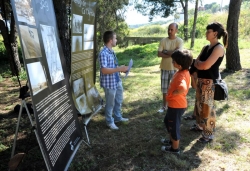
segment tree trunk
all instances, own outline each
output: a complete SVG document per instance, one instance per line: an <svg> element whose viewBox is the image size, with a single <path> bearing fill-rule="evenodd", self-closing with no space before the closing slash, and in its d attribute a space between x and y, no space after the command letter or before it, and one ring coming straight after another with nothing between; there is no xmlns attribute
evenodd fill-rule
<svg viewBox="0 0 250 171"><path fill-rule="evenodd" d="M227 22L228 40L228 46L226 52L226 69L230 71L237 71L242 69L240 61L240 57L238 45L238 22L240 13L240 9L242 1L243 0L230 0L229 9L229 13Z"/></svg>
<svg viewBox="0 0 250 171"><path fill-rule="evenodd" d="M71 1L69 0L53 0L56 18L60 41L61 41L62 48L64 55L66 63L67 70L70 75L71 73L71 31L69 26L70 22L70 17L69 19L70 13Z"/></svg>
<svg viewBox="0 0 250 171"><path fill-rule="evenodd" d="M12 58L13 64L11 61L10 63L13 76L14 74L14 73L18 76L21 71L21 66L18 53L18 49L17 34L17 30L14 17L13 12L11 12L11 19L10 30L11 28L10 33L10 37L11 51L12 55L9 57Z"/></svg>
<svg viewBox="0 0 250 171"><path fill-rule="evenodd" d="M21 71L21 66L18 53L18 46L17 37L17 33L13 12L11 12L11 16L10 21L11 19L10 26L10 32L9 30L5 23L4 19L1 16L0 21L0 27L1 33L3 37L4 47L5 45L7 57L9 62L11 71L13 77L14 75L18 76L20 71ZM1 4L1 9L4 9L3 6L5 4ZM6 16L5 14L4 18Z"/></svg>
<svg viewBox="0 0 250 171"><path fill-rule="evenodd" d="M200 0L196 0L195 6L194 17L193 27L192 31L191 44L190 48L192 49L194 47L194 43L196 30L197 15L198 11L198 1Z"/></svg>
<svg viewBox="0 0 250 171"><path fill-rule="evenodd" d="M188 0L185 0L185 4L183 10L184 8L184 41L188 41Z"/></svg>

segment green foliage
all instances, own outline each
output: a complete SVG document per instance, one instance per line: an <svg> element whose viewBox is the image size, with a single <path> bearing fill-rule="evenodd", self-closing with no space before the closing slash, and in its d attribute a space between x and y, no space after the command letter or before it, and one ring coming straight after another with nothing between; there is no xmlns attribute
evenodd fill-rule
<svg viewBox="0 0 250 171"><path fill-rule="evenodd" d="M210 15L209 20L208 18L208 23L206 24L211 23L216 21L221 23L225 28L226 29L227 22L228 14L227 12L222 12L224 13L218 13Z"/></svg>
<svg viewBox="0 0 250 171"><path fill-rule="evenodd" d="M11 77L11 75L10 66L5 62L6 63L2 62L1 61L0 65L1 63L0 72L1 77L6 78L7 77Z"/></svg>
<svg viewBox="0 0 250 171"><path fill-rule="evenodd" d="M1 152L7 149L8 147L4 145L0 142L0 152Z"/></svg>
<svg viewBox="0 0 250 171"><path fill-rule="evenodd" d="M25 70L22 68L20 74L19 75L19 79L22 80L27 80L28 78L27 79L27 74ZM16 76L12 76L14 77L11 77L12 81L16 82L17 81L17 77Z"/></svg>
<svg viewBox="0 0 250 171"><path fill-rule="evenodd" d="M238 42L239 49L249 49L250 45L250 43L249 39L244 38L246 39L240 38Z"/></svg>
<svg viewBox="0 0 250 171"><path fill-rule="evenodd" d="M6 55L6 50L5 46L3 42L3 38L1 34L0 37L0 64L5 64L8 60L7 53ZM20 47L20 43L18 40L18 52L20 63L23 63L22 52L21 45Z"/></svg>
<svg viewBox="0 0 250 171"><path fill-rule="evenodd" d="M220 11L220 4L216 3L218 2L212 2L214 3L206 4L204 6L206 11L208 12L215 13L219 11Z"/></svg>
<svg viewBox="0 0 250 171"><path fill-rule="evenodd" d="M209 14L204 13L200 14L197 18L196 27L196 32L195 37L198 38L202 38L205 34L206 28L207 22L208 24L208 19L211 15ZM180 37L184 37L184 26L182 23L179 28L179 29L178 33ZM189 26L188 30L190 30L190 34L189 37L191 37L192 30L194 19L192 18L190 19L189 20Z"/></svg>
<svg viewBox="0 0 250 171"><path fill-rule="evenodd" d="M227 11L214 13L215 14L211 14L211 12L212 11L206 10L207 11L199 11L197 19L196 28L196 38L204 38L207 24L211 23L216 21L222 23L222 25L226 28L227 23L228 13ZM250 26L248 23L250 20L250 13L249 9L250 5L249 1L247 2L243 2L241 6L241 10L239 20L239 37L245 39L245 43L247 43L249 35L250 35ZM154 27L148 25L144 25L136 29L130 29L130 35L131 37L135 36L140 37L145 37L149 35L152 37L162 37L166 36L166 28L162 27L165 31L163 32L156 32ZM191 37L191 32L193 24L193 16L194 10L190 8L189 12L189 16L191 16L189 20L189 25L188 30L190 30L190 33L189 37ZM179 37L184 38L184 26L183 24L179 24L179 28L178 35ZM247 46L242 43L239 48L247 48ZM208 6L210 10L211 7L217 3L212 3L213 5ZM150 35L150 33L152 33L154 32L156 33ZM157 25L158 28L161 25ZM152 31L148 30L152 28Z"/></svg>
<svg viewBox="0 0 250 171"><path fill-rule="evenodd" d="M216 12L220 11L220 5L218 4L214 4L211 8L212 13L216 13Z"/></svg>
<svg viewBox="0 0 250 171"><path fill-rule="evenodd" d="M244 9L246 10L241 10L240 14L239 27L239 36L243 38L247 37L248 36L249 38L250 32L250 27L249 23L250 19L250 13L249 9Z"/></svg>
<svg viewBox="0 0 250 171"><path fill-rule="evenodd" d="M157 25L149 25L151 26L146 26L140 27L136 29L131 30L130 32L130 36L133 37L155 37L161 35L166 35L167 33L167 32L166 28L161 27L163 26Z"/></svg>
<svg viewBox="0 0 250 171"><path fill-rule="evenodd" d="M3 42L3 38L1 34L0 37L0 56L1 62L5 56L6 58L6 52L5 47Z"/></svg>
<svg viewBox="0 0 250 171"><path fill-rule="evenodd" d="M129 33L128 25L124 22L120 22L119 24L118 22L118 26L116 30L116 31L118 35L117 34L118 46L120 47L124 47L125 45L124 39Z"/></svg>
<svg viewBox="0 0 250 171"><path fill-rule="evenodd" d="M122 64L128 65L129 59L133 58L133 67L138 68L143 67L156 65L160 63L160 58L157 57L157 53L158 45L160 43L152 43L154 44L149 44L141 46L139 45L130 46L127 48L120 51L116 51L117 56L120 65L124 65Z"/></svg>
<svg viewBox="0 0 250 171"><path fill-rule="evenodd" d="M167 23L173 21L170 19L166 21L160 21L150 22L145 24L141 24L129 25L130 30L131 29L135 29L141 27L155 25L163 25Z"/></svg>
<svg viewBox="0 0 250 171"><path fill-rule="evenodd" d="M174 0L163 1L161 0L144 0L143 2L139 1L137 1L137 3L135 7L138 11L144 15L148 15L150 21L152 20L154 16L158 16L167 17L174 13L176 11L177 7L177 5Z"/></svg>
<svg viewBox="0 0 250 171"><path fill-rule="evenodd" d="M114 0L110 1L100 0L98 3L96 11L97 35L96 39L97 45L97 52L103 46L103 42L102 37L105 31L110 30L112 30L116 32L118 39L118 46L120 41L121 44L123 39L123 38L128 35L129 31L128 27L124 22L124 18L123 14L125 9L125 6L128 5L128 0L121 0L123 1L118 0Z"/></svg>

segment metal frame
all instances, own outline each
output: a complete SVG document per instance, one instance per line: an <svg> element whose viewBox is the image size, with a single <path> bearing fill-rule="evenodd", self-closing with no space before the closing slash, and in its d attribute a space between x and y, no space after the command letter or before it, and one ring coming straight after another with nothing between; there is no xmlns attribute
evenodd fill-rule
<svg viewBox="0 0 250 171"><path fill-rule="evenodd" d="M82 115L83 123L86 136L87 140L87 142L83 140L83 142L91 148L90 143L90 142L87 129L87 125L91 119L93 117L102 109L102 105L100 105L97 110L86 119L85 120L84 115Z"/></svg>
<svg viewBox="0 0 250 171"><path fill-rule="evenodd" d="M14 141L12 149L11 158L13 157L15 152L16 142L18 134L18 133L20 122L21 117L22 113L23 107L25 107L26 111L32 126L33 131L34 130L40 149L42 146L36 129L36 124L35 124L36 122L32 120L31 116L26 103L25 99L24 97L21 101L21 105L20 106L18 118L15 134ZM47 168L49 170L51 170L48 163L47 162L46 157L42 149L41 150L42 154Z"/></svg>

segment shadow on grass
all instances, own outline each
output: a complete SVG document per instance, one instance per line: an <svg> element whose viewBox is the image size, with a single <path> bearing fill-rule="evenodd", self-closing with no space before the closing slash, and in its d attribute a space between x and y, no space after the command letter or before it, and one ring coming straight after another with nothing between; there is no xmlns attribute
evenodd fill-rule
<svg viewBox="0 0 250 171"><path fill-rule="evenodd" d="M200 135L198 132L189 132L189 126L191 121L182 121L181 132L181 150L184 152L178 157L174 155L161 152L161 146L160 139L167 136L163 120L165 114L156 113L154 109L150 111L150 106L154 105L154 102L148 103L141 107L136 101L128 105L136 107L125 113L124 116L130 118L129 123L119 123L117 124L120 129L116 131L111 130L106 126L103 114L96 115L89 123L87 127L92 148L87 147L84 143L82 144L73 160L69 170L141 170L169 170L173 169L182 170L190 170L196 168L198 168L202 161L197 154L204 149L205 145L197 144L196 141ZM44 162L42 157L41 152L33 133L32 138L29 140L25 137L17 142L17 151L23 152L27 147L29 151L21 164L20 164L19 169L30 170L46 170ZM236 138L232 138L228 144L233 144L232 148L236 147L237 140L241 138L238 133L228 132L219 139L214 140L222 145L222 140L227 137L233 135L238 137ZM10 149L0 152L1 157L5 158L4 163L6 167L7 165L10 154ZM226 145L221 147L222 152L228 152ZM82 131L86 140L85 134L82 122L80 119ZM22 126L24 130L29 128L28 124ZM36 166L30 167L30 163L36 163ZM6 170L5 166L1 166L1 170ZM218 145L212 148L218 149Z"/></svg>
<svg viewBox="0 0 250 171"><path fill-rule="evenodd" d="M21 121L19 125L18 134L17 138L15 151L14 155L18 154L19 153L24 153L26 154L22 162L18 165L18 170L36 170L34 167L45 170L45 164L43 160L41 152L36 139L35 135L31 129L32 129L32 127L28 117L26 113L22 113L21 117ZM1 124L1 135L0 140L1 146L0 155L1 161L0 170L8 170L8 164L10 160L12 151L15 133L16 128L17 124L16 122L18 117L18 115L15 111L10 111L5 117L0 120ZM31 152L38 148L35 153Z"/></svg>
<svg viewBox="0 0 250 171"><path fill-rule="evenodd" d="M207 148L204 144L199 144L195 141L200 137L200 132L192 132L188 129L193 123L195 121L190 121L182 120L181 131L181 138L180 147L183 152L180 157L170 154L166 154L161 151L161 138L167 137L167 133L163 121L165 114L156 113L161 101L160 99L156 100L148 98L144 98L144 99L124 104L123 107L124 117L127 117L131 120L127 123L118 123L119 130L115 131L111 130L106 126L104 117L103 110L90 121L87 127L92 149L83 143L82 144L73 160L69 169L70 171L91 170L149 170L191 170L197 168L201 165L202 161L198 154L202 149ZM17 151L21 152L28 148L28 153L19 167L20 170L46 170L44 161L41 155L41 152L33 133L31 140L25 137L17 142ZM232 131L227 131L220 128L220 132L225 132L227 133L216 137L210 148L226 153L235 148L238 142L241 138L239 133ZM5 158L3 165L0 170L6 170L9 157L10 157L10 148L1 152L0 153L1 157ZM7 123L6 121L4 129L14 128L5 135L8 137L14 134L15 124L13 123L7 127ZM22 126L22 130L29 130L30 126L29 119L25 115L22 121L27 120ZM86 138L83 125L80 119L81 127L84 138L86 141ZM5 145L9 144L11 146L13 142L12 141L4 141ZM222 114L224 109L222 107L219 116ZM31 167L30 168L30 163L37 164ZM232 137L229 142L227 137Z"/></svg>

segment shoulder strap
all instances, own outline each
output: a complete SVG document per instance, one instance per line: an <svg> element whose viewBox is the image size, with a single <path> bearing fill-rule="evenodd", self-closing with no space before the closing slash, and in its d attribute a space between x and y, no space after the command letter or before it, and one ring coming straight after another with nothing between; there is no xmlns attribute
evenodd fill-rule
<svg viewBox="0 0 250 171"><path fill-rule="evenodd" d="M219 41L218 43L214 45L214 46L207 50L213 49L218 45L221 43ZM210 46L208 45L207 45L208 47Z"/></svg>

